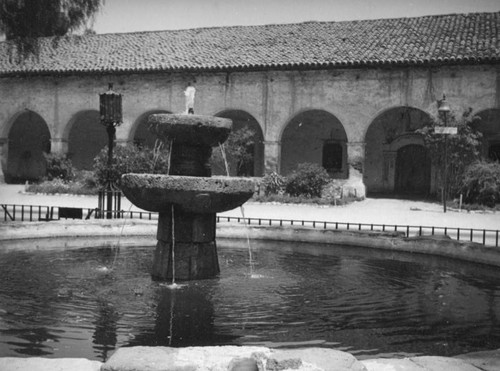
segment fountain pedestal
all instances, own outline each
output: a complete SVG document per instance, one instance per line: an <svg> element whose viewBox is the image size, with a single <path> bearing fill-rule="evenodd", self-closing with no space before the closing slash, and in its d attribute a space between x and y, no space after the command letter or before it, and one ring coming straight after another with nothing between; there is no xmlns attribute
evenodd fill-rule
<svg viewBox="0 0 500 371"><path fill-rule="evenodd" d="M156 114L149 117L150 130L160 139L171 144L171 175L143 174L123 174L121 181L121 188L126 197L135 205L142 209L159 213L157 236L158 241L153 260L152 277L156 280L194 280L214 277L220 272L216 246L216 213L233 209L241 205L252 196L255 188L253 180L247 178L225 177L211 177L209 160L213 147L223 143L228 137L232 124L228 119L195 115L182 115Z"/></svg>
<svg viewBox="0 0 500 371"><path fill-rule="evenodd" d="M203 214L175 211L174 205L174 212L160 212L159 217L157 235L158 240L153 262L152 273L153 279L163 281L172 279L175 271L175 279L182 280L204 279L216 276L220 272L215 239L216 218L215 214Z"/></svg>

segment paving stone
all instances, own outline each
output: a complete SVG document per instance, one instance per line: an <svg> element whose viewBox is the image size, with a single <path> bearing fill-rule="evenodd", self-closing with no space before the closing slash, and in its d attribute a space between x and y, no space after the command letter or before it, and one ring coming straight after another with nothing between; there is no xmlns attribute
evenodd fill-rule
<svg viewBox="0 0 500 371"><path fill-rule="evenodd" d="M452 358L428 356L416 357L400 359L373 359L361 361L365 366L367 371L449 371L480 371L478 368L462 360Z"/></svg>
<svg viewBox="0 0 500 371"><path fill-rule="evenodd" d="M323 370L328 371L365 371L366 369L363 364L350 354L348 353L336 350L323 348L306 348L302 349L280 350L272 350L270 358L280 361L298 359L302 360L306 364L312 364Z"/></svg>
<svg viewBox="0 0 500 371"><path fill-rule="evenodd" d="M6 357L4 358L0 358L0 370L5 371L100 371L102 363L98 361L94 361L78 358L68 358L50 359L38 357L24 358Z"/></svg>
<svg viewBox="0 0 500 371"><path fill-rule="evenodd" d="M234 358L251 358L253 353L266 354L270 353L268 348L258 347L219 346L221 347L194 347L180 348L158 347L133 347L119 348L112 356L102 367L101 371L185 371L198 370L227 371L229 365Z"/></svg>
<svg viewBox="0 0 500 371"><path fill-rule="evenodd" d="M496 371L500 370L500 349L489 351L483 351L475 352L457 356L456 358L461 359L473 365L482 370L487 371Z"/></svg>

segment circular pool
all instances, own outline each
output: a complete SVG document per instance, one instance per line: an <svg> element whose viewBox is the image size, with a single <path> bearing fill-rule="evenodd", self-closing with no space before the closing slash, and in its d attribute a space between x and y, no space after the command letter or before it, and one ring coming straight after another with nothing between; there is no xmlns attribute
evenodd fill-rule
<svg viewBox="0 0 500 371"><path fill-rule="evenodd" d="M218 246L221 273L219 278L181 283L176 287L151 281L149 272L154 247L99 246L71 249L4 249L0 254L0 356L82 357L104 361L119 346L256 345L275 347L327 347L347 351L359 358L390 357L417 355L454 355L473 351L500 348L500 272L496 268L435 257L357 248L297 243L252 241L252 265L246 241L219 239Z"/></svg>

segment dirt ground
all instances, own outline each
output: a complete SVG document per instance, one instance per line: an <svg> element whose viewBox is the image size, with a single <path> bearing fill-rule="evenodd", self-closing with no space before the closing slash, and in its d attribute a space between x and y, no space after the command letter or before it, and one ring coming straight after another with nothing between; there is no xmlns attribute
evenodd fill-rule
<svg viewBox="0 0 500 371"><path fill-rule="evenodd" d="M479 229L500 229L500 212L484 212L480 211L468 212L449 208L444 214L442 204L420 201L377 198L368 198L345 206L328 206L256 203L248 202L243 206L245 217L256 218L289 219L359 223L390 224L424 226L472 228ZM96 196L52 195L31 194L25 193L23 185L10 185L0 184L0 204L6 204L56 206L91 208L97 207L98 201ZM122 202L122 210L140 210L125 199ZM241 216L241 210L237 208L220 214L230 216Z"/></svg>

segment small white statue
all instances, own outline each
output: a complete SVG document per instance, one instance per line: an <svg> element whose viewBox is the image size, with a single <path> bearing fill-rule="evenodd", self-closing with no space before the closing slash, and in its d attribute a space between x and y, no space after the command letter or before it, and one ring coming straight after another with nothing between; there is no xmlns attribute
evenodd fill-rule
<svg viewBox="0 0 500 371"><path fill-rule="evenodd" d="M186 114L194 114L194 101L195 93L196 89L189 83L187 87L184 92L186 99Z"/></svg>

